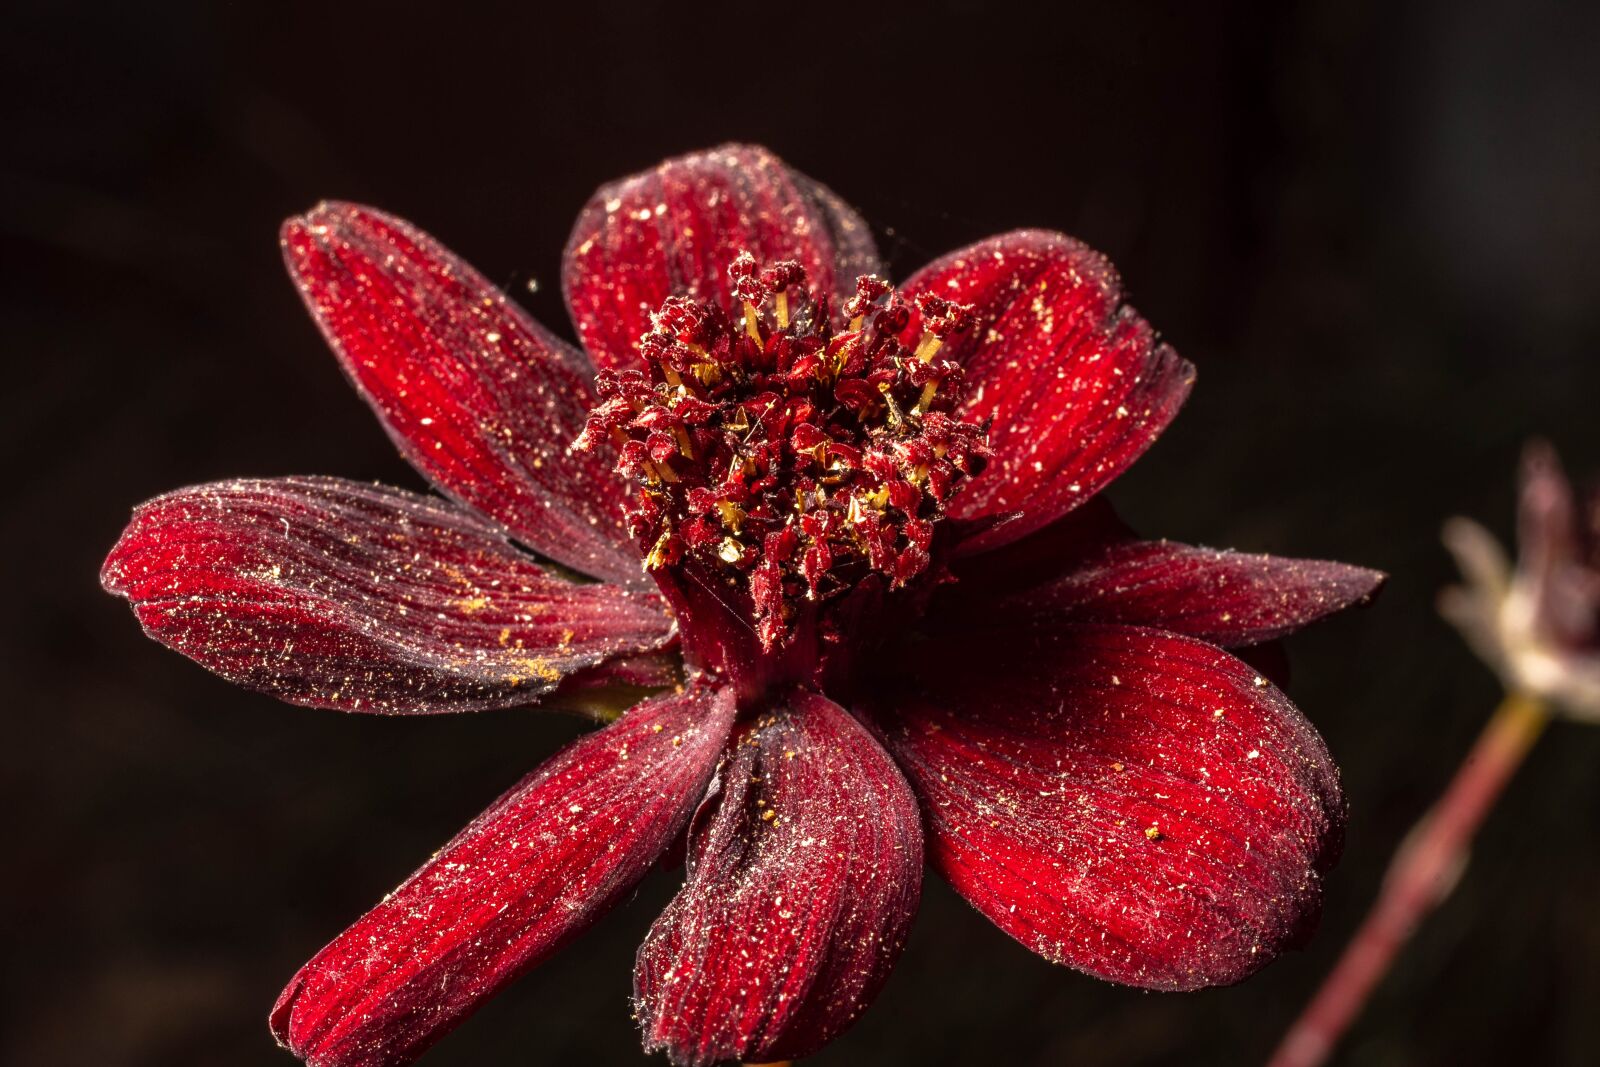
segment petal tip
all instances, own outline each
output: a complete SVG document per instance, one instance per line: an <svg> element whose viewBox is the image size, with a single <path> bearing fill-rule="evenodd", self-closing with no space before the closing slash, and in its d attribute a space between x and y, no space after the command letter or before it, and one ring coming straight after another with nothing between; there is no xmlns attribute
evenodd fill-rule
<svg viewBox="0 0 1600 1067"><path fill-rule="evenodd" d="M295 1051L292 1041L293 1018L295 1009L305 982L306 970L303 966L293 977L280 994L269 1013L268 1022L269 1029L278 1045L286 1050Z"/></svg>
<svg viewBox="0 0 1600 1067"><path fill-rule="evenodd" d="M399 229L407 228L402 220L379 210L356 202L336 199L321 199L303 213L286 218L279 227L280 246L287 247L304 243L308 238L324 236L332 229L345 230L364 223L381 223Z"/></svg>
<svg viewBox="0 0 1600 1067"><path fill-rule="evenodd" d="M122 552L126 536L126 532L108 553L99 571L99 579L101 587L106 593L125 598L129 597L122 557Z"/></svg>
<svg viewBox="0 0 1600 1067"><path fill-rule="evenodd" d="M1350 605L1354 607L1366 607L1374 603L1386 588L1390 575L1386 572L1370 568L1351 566L1349 580L1351 591L1355 594Z"/></svg>

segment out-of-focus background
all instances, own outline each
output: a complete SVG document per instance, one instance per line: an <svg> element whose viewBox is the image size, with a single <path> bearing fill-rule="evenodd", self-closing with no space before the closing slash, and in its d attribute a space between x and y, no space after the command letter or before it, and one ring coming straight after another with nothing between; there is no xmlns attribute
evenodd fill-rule
<svg viewBox="0 0 1600 1067"><path fill-rule="evenodd" d="M1435 535L1447 514L1470 513L1509 535L1513 464L1525 436L1549 434L1576 470L1600 470L1600 6L1527 1L1063 4L1027 13L964 0L905 5L744 4L728 8L590 0L569 5L13 4L5 20L0 116L0 348L5 354L3 807L7 817L0 1059L25 1065L286 1065L264 1026L268 1006L293 970L512 781L582 727L536 710L390 721L298 709L235 689L143 638L125 606L98 591L97 568L135 502L180 485L233 475L328 473L419 486L328 356L280 268L276 225L323 196L360 199L414 219L499 280L545 322L569 334L556 281L560 251L577 208L598 183L727 139L760 140L861 207L899 276L935 254L1014 226L1056 227L1084 238L1120 264L1136 304L1201 371L1197 392L1173 430L1111 493L1144 531L1210 544L1358 561L1393 573L1381 603L1292 641L1295 698L1325 734L1343 769L1352 820L1319 937L1240 987L1194 995L1155 995L1112 987L1046 964L1004 938L932 877L905 959L875 1009L816 1064L1240 1064L1262 1059L1360 918L1400 837L1443 784L1498 697L1495 683L1435 616L1432 600L1451 572ZM1600 1063L1600 730L1557 724L1491 818L1461 887L1384 985L1345 1047L1345 1064ZM633 947L674 886L663 872L577 945L518 984L436 1049L429 1064L634 1063L639 1045L627 1008Z"/></svg>

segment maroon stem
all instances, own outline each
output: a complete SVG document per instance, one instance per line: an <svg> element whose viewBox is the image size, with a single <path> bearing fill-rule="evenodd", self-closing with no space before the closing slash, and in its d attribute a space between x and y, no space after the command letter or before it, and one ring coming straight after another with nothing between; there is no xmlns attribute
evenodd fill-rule
<svg viewBox="0 0 1600 1067"><path fill-rule="evenodd" d="M1269 1062L1269 1067L1315 1067L1324 1063L1423 918L1448 896L1467 860L1469 847L1476 831L1546 723L1548 715L1537 698L1510 693L1493 716L1440 799L1407 836L1393 860L1375 904L1331 973L1285 1036Z"/></svg>

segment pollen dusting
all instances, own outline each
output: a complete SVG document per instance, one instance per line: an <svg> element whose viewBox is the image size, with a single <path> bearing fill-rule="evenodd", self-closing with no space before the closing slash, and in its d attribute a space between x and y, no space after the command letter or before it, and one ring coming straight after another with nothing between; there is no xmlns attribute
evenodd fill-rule
<svg viewBox="0 0 1600 1067"><path fill-rule="evenodd" d="M529 657L516 661L516 670L506 678L512 685L519 685L529 679L548 684L553 684L561 679L562 673L559 668L543 657Z"/></svg>
<svg viewBox="0 0 1600 1067"><path fill-rule="evenodd" d="M584 451L610 441L619 453L618 472L640 486L627 505L628 526L650 571L697 561L747 587L761 644L768 651L785 643L804 604L827 602L875 572L898 589L927 569L935 524L961 481L979 472L988 455L985 430L955 416L963 391L961 365L940 354L946 339L969 324L971 309L925 293L913 308L878 277L862 277L843 310L850 326L837 332L831 324L829 298L811 291L801 265L785 260L762 269L745 253L728 267L738 307L731 310L677 296L665 301L639 346L649 370L602 370L597 383L600 398L575 446Z"/></svg>
<svg viewBox="0 0 1600 1067"><path fill-rule="evenodd" d="M165 634L187 654L227 679L298 703L378 714L525 704L568 677L645 646L661 647L671 636L656 599L600 584L577 585L556 575L508 543L498 528L433 498L333 478L224 481L167 495L140 508L107 566L107 586L132 600L153 633ZM211 574L229 574L228 596L214 595Z"/></svg>
<svg viewBox="0 0 1600 1067"><path fill-rule="evenodd" d="M786 1031L817 1041L846 1026L871 1001L900 952L916 907L923 862L921 818L916 799L882 747L847 711L815 694L797 693L743 724L717 775L721 787L708 791L689 833L687 875L683 890L656 922L640 951L637 1012L654 1044L687 1028L707 1051L697 1062L771 1062ZM764 1027L748 1038L739 1029L751 1018Z"/></svg>

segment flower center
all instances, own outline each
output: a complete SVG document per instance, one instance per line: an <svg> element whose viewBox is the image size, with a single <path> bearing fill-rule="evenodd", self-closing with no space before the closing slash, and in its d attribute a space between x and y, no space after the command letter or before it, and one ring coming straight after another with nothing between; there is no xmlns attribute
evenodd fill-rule
<svg viewBox="0 0 1600 1067"><path fill-rule="evenodd" d="M662 305L639 346L648 370L601 371L599 397L576 447L587 449L608 438L619 450L618 472L639 485L626 507L630 532L664 590L676 571L708 576L747 592L746 608L764 653L788 643L798 623L875 575L892 590L907 586L929 569L934 527L961 479L978 474L987 455L985 431L955 416L962 394L962 368L939 354L944 338L968 324L970 309L927 294L912 308L878 277L862 277L844 308L848 329L834 330L827 297L811 292L802 266L787 260L761 269L747 252L727 268L739 312L675 296ZM922 335L907 344L914 318Z"/></svg>

